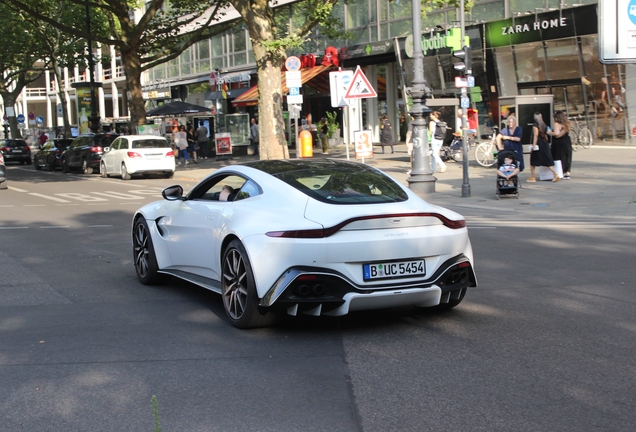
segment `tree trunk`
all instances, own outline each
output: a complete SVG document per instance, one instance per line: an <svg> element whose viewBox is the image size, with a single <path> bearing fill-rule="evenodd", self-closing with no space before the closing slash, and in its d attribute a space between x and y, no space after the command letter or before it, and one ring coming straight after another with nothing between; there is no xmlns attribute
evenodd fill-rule
<svg viewBox="0 0 636 432"><path fill-rule="evenodd" d="M268 48L263 42L274 42L274 24L273 14L267 0L235 0L231 2L247 23L255 57L258 74L259 104L259 127L260 159L289 159L289 152L285 135L285 126L282 113L283 101L281 71L286 56L284 48Z"/></svg>
<svg viewBox="0 0 636 432"><path fill-rule="evenodd" d="M131 49L120 52L126 79L126 87L128 94L128 100L132 127L136 130L136 126L146 124L146 111L142 93L141 78L142 69L141 64L141 60L137 49Z"/></svg>
<svg viewBox="0 0 636 432"><path fill-rule="evenodd" d="M15 89L9 92L5 90L0 90L0 97L2 98L5 109L5 112L7 107L14 107L16 102L17 96L20 94L21 90L16 94ZM21 139L22 135L18 127L17 116L17 112L16 115L8 117L9 128L11 137L13 139Z"/></svg>
<svg viewBox="0 0 636 432"><path fill-rule="evenodd" d="M63 133L65 138L71 138L70 121L67 108L66 92L65 93L59 65L58 60L54 57L52 60L52 69L54 73L55 78L58 102L63 107L62 111L63 123ZM57 119L57 112L56 114L55 114Z"/></svg>

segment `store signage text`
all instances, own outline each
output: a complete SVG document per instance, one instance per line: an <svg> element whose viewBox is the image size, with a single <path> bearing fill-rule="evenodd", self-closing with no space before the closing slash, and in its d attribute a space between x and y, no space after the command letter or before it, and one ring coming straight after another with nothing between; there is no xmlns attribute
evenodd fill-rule
<svg viewBox="0 0 636 432"><path fill-rule="evenodd" d="M528 32L533 31L538 31L542 29L546 29L560 27L565 27L568 25L566 17L562 17L556 19L536 21L531 26L528 24L519 24L512 26L506 26L501 28L502 32L501 34L505 35Z"/></svg>
<svg viewBox="0 0 636 432"><path fill-rule="evenodd" d="M246 72L241 73L230 74L218 76L216 84L219 85L226 83L247 82L251 82L251 75Z"/></svg>

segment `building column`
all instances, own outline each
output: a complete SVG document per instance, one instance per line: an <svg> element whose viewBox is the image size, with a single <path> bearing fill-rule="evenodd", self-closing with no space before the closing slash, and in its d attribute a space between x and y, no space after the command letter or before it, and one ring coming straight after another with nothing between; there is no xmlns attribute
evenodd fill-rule
<svg viewBox="0 0 636 432"><path fill-rule="evenodd" d="M367 124L365 125L366 129L372 130L373 142L380 142L379 114L378 109L378 102L377 98L368 98L366 101L366 118ZM372 87L377 90L377 65L371 65L366 67L366 75Z"/></svg>
<svg viewBox="0 0 636 432"><path fill-rule="evenodd" d="M636 127L636 64L625 64L625 81L624 85L626 90L625 94L626 112L625 114L627 118L626 131L626 141L633 142L636 138L633 132Z"/></svg>
<svg viewBox="0 0 636 432"><path fill-rule="evenodd" d="M398 84L396 70L396 63L386 63L386 91L387 111L387 115L393 127L393 141L397 143L400 139L399 129L400 125L400 119L397 107L397 92Z"/></svg>

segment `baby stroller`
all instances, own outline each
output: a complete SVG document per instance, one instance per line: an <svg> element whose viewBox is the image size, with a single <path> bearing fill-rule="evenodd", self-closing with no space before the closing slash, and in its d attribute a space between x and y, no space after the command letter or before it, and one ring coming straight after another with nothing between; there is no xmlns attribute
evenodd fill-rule
<svg viewBox="0 0 636 432"><path fill-rule="evenodd" d="M503 177L497 175L497 182L496 189L497 199L499 200L502 195L507 196L515 196L518 200L519 196L519 184L518 175L510 177L511 184ZM505 158L510 158L518 168L519 164L516 151L510 149L506 149L498 152L497 157L497 168L498 170L504 163Z"/></svg>

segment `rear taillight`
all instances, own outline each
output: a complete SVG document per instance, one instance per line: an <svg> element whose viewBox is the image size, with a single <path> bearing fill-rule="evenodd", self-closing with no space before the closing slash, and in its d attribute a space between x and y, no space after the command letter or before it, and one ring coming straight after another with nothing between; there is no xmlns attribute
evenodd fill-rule
<svg viewBox="0 0 636 432"><path fill-rule="evenodd" d="M91 146L89 150L92 153L99 153L103 151L102 147L98 146Z"/></svg>
<svg viewBox="0 0 636 432"><path fill-rule="evenodd" d="M25 146L24 149L24 151L28 152L32 151L31 150L29 146Z"/></svg>
<svg viewBox="0 0 636 432"><path fill-rule="evenodd" d="M127 156L130 158L140 158L142 157L139 153L135 152L127 152Z"/></svg>
<svg viewBox="0 0 636 432"><path fill-rule="evenodd" d="M174 151L168 151L165 156L168 157L175 157Z"/></svg>
<svg viewBox="0 0 636 432"><path fill-rule="evenodd" d="M1 148L0 149L2 151L8 152L10 150L9 147L3 147Z"/></svg>

